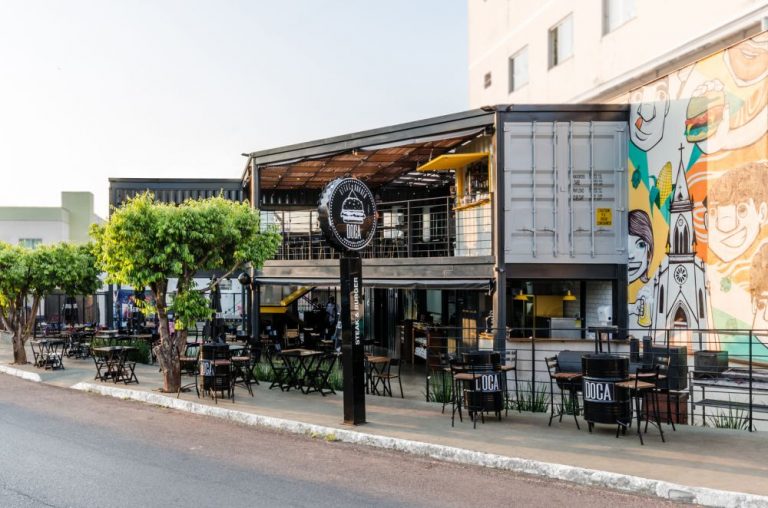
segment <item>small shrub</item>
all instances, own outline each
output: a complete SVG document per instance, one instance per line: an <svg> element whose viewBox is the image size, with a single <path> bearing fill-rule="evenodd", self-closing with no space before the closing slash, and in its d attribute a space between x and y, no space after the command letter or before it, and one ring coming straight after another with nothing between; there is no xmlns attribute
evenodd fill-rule
<svg viewBox="0 0 768 508"><path fill-rule="evenodd" d="M268 363L258 363L253 367L253 372L254 378L261 382L265 382L272 383L275 379L275 375Z"/></svg>
<svg viewBox="0 0 768 508"><path fill-rule="evenodd" d="M518 407L521 411L538 412L549 412L549 393L545 386L537 383L538 386L534 395L533 392L533 384L528 382L526 387L520 390ZM510 400L510 404L514 405L516 401Z"/></svg>
<svg viewBox="0 0 768 508"><path fill-rule="evenodd" d="M428 392L426 397L429 402L444 403L450 403L452 394L450 376L443 375L437 378L430 376L428 380Z"/></svg>
<svg viewBox="0 0 768 508"><path fill-rule="evenodd" d="M341 366L337 364L333 369L330 374L328 380L329 384L333 389L335 391L343 391L343 371Z"/></svg>
<svg viewBox="0 0 768 508"><path fill-rule="evenodd" d="M748 415L742 410L729 407L727 412L721 411L716 415L709 416L710 424L716 428L740 430L750 430L750 427Z"/></svg>

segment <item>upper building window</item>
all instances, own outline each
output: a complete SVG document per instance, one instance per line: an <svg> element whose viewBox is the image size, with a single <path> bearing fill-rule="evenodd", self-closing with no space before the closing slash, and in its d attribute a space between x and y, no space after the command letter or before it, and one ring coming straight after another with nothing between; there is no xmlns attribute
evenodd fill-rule
<svg viewBox="0 0 768 508"><path fill-rule="evenodd" d="M509 59L509 94L519 89L528 83L529 79L528 68L528 48L526 46L511 57Z"/></svg>
<svg viewBox="0 0 768 508"><path fill-rule="evenodd" d="M603 0L603 35L611 32L636 16L635 0Z"/></svg>
<svg viewBox="0 0 768 508"><path fill-rule="evenodd" d="M571 56L573 55L573 16L569 14L566 18L549 30L549 68L555 67Z"/></svg>
<svg viewBox="0 0 768 508"><path fill-rule="evenodd" d="M42 244L42 239L38 238L20 238L18 244L23 247L30 248L34 248Z"/></svg>
<svg viewBox="0 0 768 508"><path fill-rule="evenodd" d="M486 89L490 87L492 83L492 77L491 72L487 72L484 76L484 88Z"/></svg>

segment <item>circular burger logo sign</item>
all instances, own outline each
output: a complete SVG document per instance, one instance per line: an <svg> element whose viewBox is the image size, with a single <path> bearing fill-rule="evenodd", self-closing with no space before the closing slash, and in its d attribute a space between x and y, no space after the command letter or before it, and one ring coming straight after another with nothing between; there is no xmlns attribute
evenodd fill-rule
<svg viewBox="0 0 768 508"><path fill-rule="evenodd" d="M376 230L376 207L374 198L369 188L361 181L355 178L341 178L330 182L324 189L320 197L318 208L319 219L321 228L327 240L338 249L358 251L367 246L372 240Z"/></svg>

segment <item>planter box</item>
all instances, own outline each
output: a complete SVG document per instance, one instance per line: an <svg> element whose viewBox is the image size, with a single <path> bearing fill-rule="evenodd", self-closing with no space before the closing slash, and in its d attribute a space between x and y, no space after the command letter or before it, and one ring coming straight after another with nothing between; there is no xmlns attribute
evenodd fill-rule
<svg viewBox="0 0 768 508"><path fill-rule="evenodd" d="M688 424L688 408L689 392L680 392L672 391L658 394L659 410L661 422L664 424L668 421L671 414L671 420L676 424ZM644 415L650 415L653 420L654 408L654 402L650 394L646 394L643 402L643 411Z"/></svg>
<svg viewBox="0 0 768 508"><path fill-rule="evenodd" d="M703 350L694 353L694 368L693 377L697 379L711 377L717 377L728 368L728 351Z"/></svg>

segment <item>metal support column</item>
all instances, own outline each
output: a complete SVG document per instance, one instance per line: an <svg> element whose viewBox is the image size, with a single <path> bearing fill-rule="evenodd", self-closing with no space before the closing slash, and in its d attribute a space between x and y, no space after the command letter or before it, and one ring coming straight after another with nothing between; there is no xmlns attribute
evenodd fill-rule
<svg viewBox="0 0 768 508"><path fill-rule="evenodd" d="M506 309L506 291L505 248L504 234L505 230L504 213L504 181L503 152L503 129L500 124L501 116L497 112L495 116L496 126L496 131L490 159L489 178L493 178L494 186L492 197L492 225L494 265L494 275L495 291L492 296L492 305L495 331L494 342L494 350L501 352L504 357L506 350L506 326L507 322Z"/></svg>

